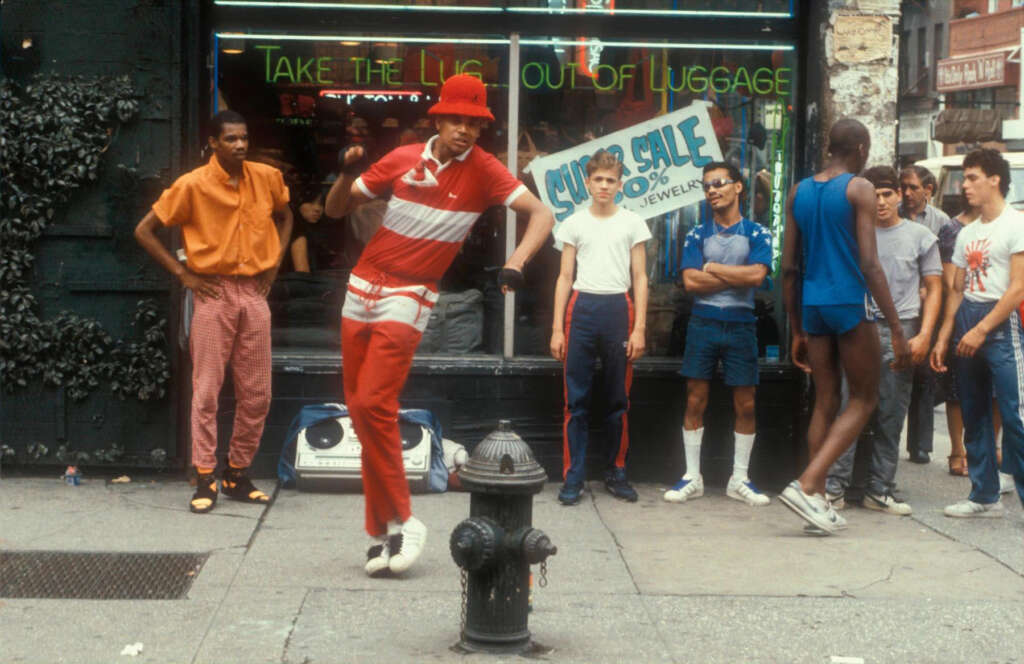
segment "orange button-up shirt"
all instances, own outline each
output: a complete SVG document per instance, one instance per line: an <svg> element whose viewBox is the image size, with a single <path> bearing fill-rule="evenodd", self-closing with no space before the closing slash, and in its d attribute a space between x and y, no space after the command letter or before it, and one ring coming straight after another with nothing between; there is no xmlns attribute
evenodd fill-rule
<svg viewBox="0 0 1024 664"><path fill-rule="evenodd" d="M279 169L256 162L244 161L237 187L229 183L230 177L213 154L207 164L179 177L170 188L166 189L152 208L162 225L182 227L188 267L196 273L207 274L252 276L277 265L281 247L272 212L283 210L289 200L289 193Z"/></svg>

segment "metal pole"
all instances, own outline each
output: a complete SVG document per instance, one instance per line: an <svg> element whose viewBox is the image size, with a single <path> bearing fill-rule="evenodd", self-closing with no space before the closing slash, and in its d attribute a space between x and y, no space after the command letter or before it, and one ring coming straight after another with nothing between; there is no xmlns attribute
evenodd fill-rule
<svg viewBox="0 0 1024 664"><path fill-rule="evenodd" d="M508 99L507 166L514 175L518 175L517 158L519 116L519 74L520 66L519 33L512 33L510 37L509 52ZM504 316L503 357L508 360L513 356L514 340L515 294L511 292L504 297ZM516 247L516 213L510 209L506 209L505 258L510 258Z"/></svg>

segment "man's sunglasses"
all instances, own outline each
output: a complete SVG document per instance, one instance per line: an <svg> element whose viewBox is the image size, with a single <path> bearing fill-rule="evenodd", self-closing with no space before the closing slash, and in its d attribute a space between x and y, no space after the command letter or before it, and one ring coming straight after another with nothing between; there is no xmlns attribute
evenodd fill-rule
<svg viewBox="0 0 1024 664"><path fill-rule="evenodd" d="M710 191L713 188L718 189L730 184L734 184L736 181L729 179L723 179L717 178L710 181L703 183L703 190L706 192Z"/></svg>

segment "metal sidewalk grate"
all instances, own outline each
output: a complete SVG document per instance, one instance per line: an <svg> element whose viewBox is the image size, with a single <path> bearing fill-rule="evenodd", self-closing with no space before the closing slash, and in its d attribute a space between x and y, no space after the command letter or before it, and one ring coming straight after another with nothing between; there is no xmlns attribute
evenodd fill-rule
<svg viewBox="0 0 1024 664"><path fill-rule="evenodd" d="M15 551L0 551L0 598L95 599L183 599L207 559L207 553L115 553L93 552Z"/></svg>

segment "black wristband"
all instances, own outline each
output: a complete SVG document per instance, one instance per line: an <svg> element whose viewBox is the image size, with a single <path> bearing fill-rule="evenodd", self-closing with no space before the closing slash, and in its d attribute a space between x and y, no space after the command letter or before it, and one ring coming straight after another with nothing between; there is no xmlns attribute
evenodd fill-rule
<svg viewBox="0 0 1024 664"><path fill-rule="evenodd" d="M497 280L499 288L505 286L514 291L519 290L525 286L525 280L523 274L518 270L507 268L503 268L498 272Z"/></svg>
<svg viewBox="0 0 1024 664"><path fill-rule="evenodd" d="M339 149L338 158L338 165L342 175L354 178L359 176L365 168L367 160L367 156L364 147L364 153L361 158L350 164L345 165L345 156L349 149L356 147L353 145L349 145Z"/></svg>

